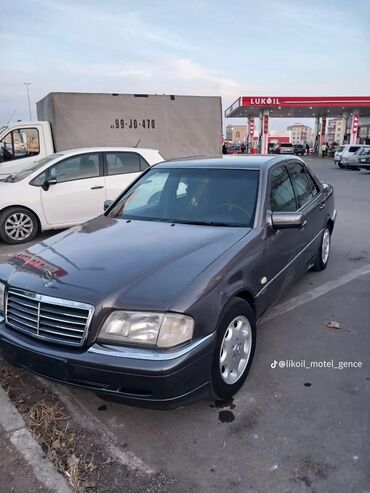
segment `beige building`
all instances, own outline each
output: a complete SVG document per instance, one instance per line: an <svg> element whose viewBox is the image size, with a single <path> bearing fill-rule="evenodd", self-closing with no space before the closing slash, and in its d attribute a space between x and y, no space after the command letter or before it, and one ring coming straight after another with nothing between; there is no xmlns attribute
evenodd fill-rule
<svg viewBox="0 0 370 493"><path fill-rule="evenodd" d="M312 145L312 129L309 127L300 123L297 123L287 127L287 131L291 132L291 143L294 144L307 144Z"/></svg>
<svg viewBox="0 0 370 493"><path fill-rule="evenodd" d="M345 133L345 120L342 118L333 118L335 119L330 119L327 124L326 140L329 144L333 142L337 142L340 146L343 142L343 140Z"/></svg>
<svg viewBox="0 0 370 493"><path fill-rule="evenodd" d="M226 136L225 140L235 143L246 142L247 130L247 126L245 125L227 125L226 128Z"/></svg>

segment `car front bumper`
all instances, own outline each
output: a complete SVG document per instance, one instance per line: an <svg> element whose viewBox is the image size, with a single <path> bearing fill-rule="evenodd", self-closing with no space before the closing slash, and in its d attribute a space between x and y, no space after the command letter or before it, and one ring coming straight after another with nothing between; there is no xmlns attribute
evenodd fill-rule
<svg viewBox="0 0 370 493"><path fill-rule="evenodd" d="M112 346L104 346L96 344L86 349L74 350L61 346L45 344L6 327L5 323L0 321L0 353L3 358L16 366L24 368L39 375L64 383L93 390L102 398L127 404L158 409L173 409L198 399L207 394L209 387L209 376L215 342L215 332L180 348L170 351L162 351Z"/></svg>

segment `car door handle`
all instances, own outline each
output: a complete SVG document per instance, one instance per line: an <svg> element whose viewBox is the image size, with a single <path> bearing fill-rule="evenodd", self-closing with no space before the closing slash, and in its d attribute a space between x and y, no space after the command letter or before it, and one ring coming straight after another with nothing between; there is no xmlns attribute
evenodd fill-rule
<svg viewBox="0 0 370 493"><path fill-rule="evenodd" d="M105 187L103 186L95 186L90 188L92 189L90 190L95 190L102 189Z"/></svg>
<svg viewBox="0 0 370 493"><path fill-rule="evenodd" d="M320 210L324 209L326 205L326 201L324 201L320 203L319 208Z"/></svg>

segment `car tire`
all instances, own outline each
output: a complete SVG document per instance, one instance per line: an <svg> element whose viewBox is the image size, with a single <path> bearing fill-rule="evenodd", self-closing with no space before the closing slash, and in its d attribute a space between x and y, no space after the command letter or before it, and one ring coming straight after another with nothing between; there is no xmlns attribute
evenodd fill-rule
<svg viewBox="0 0 370 493"><path fill-rule="evenodd" d="M256 341L256 326L254 313L249 303L240 298L234 298L227 306L222 315L218 325L217 336L217 340L212 363L210 380L211 386L211 398L218 400L228 400L241 388L249 372L254 356Z"/></svg>
<svg viewBox="0 0 370 493"><path fill-rule="evenodd" d="M339 168L344 169L345 167L339 160L337 163L339 167Z"/></svg>
<svg viewBox="0 0 370 493"><path fill-rule="evenodd" d="M330 227L326 226L322 234L321 238L320 245L317 252L315 262L311 270L316 272L324 270L327 266L330 254L331 246L331 232Z"/></svg>
<svg viewBox="0 0 370 493"><path fill-rule="evenodd" d="M0 214L0 239L9 244L21 244L32 240L38 232L39 228L39 224L36 215L31 211L22 207L11 207Z"/></svg>

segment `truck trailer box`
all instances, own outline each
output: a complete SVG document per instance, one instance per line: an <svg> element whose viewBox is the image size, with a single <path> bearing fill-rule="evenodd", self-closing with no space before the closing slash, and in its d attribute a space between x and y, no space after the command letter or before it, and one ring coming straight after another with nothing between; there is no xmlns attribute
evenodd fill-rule
<svg viewBox="0 0 370 493"><path fill-rule="evenodd" d="M222 117L221 98L210 96L193 96L129 94L77 93L63 93L55 92L49 94L37 103L38 120L50 122L56 151L74 148L95 146L134 146L158 149L165 159L192 156L216 156L220 154L222 134Z"/></svg>

